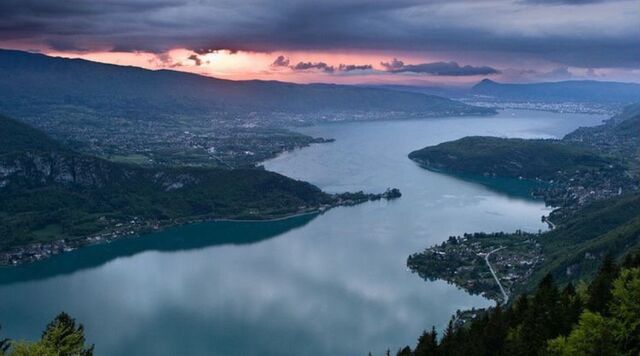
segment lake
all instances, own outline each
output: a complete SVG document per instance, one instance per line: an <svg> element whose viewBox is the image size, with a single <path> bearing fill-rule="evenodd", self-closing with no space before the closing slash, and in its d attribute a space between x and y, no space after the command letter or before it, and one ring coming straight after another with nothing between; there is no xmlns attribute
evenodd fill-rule
<svg viewBox="0 0 640 356"><path fill-rule="evenodd" d="M320 144L287 153L265 163L267 169L314 183L327 192L357 191L380 192L389 187L398 187L404 195L400 199L336 208L317 216L304 216L280 221L259 223L219 222L181 226L137 238L82 249L30 265L0 269L0 318L2 337L37 339L47 323L60 311L66 311L85 325L88 341L96 344L96 355L353 355L382 354L408 344L413 345L421 331L434 325L441 330L456 310L495 304L479 296L470 295L441 281L426 282L405 268L408 255L461 233L545 229L539 217L549 212L542 202L530 200L518 192L517 182L503 181L508 194L493 187L421 169L406 157L409 151L469 135L539 138L560 137L578 127L600 124L602 116L507 110L494 117L444 118L417 120L326 124L299 130L307 134L337 139L333 143Z"/></svg>

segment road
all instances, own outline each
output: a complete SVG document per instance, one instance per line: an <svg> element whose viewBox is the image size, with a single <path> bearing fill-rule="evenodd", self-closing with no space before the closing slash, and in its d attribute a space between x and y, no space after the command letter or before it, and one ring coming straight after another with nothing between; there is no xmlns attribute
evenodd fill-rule
<svg viewBox="0 0 640 356"><path fill-rule="evenodd" d="M499 287L504 298L503 304L507 304L509 297L498 278L496 274L489 261L489 258L492 253L496 252L505 248L506 247L500 247L493 250L486 254L485 259L485 261Z"/></svg>
<svg viewBox="0 0 640 356"><path fill-rule="evenodd" d="M550 230L554 230L556 227L556 225L548 219L550 218L545 216L543 218L543 222L546 222L548 225L550 229Z"/></svg>

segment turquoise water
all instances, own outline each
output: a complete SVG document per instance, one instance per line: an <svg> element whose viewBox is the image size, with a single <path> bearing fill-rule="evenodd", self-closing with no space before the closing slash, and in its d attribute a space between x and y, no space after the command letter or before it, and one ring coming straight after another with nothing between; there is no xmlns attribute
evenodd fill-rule
<svg viewBox="0 0 640 356"><path fill-rule="evenodd" d="M446 239L449 235L475 231L544 230L540 216L549 212L541 202L529 200L519 194L505 194L492 187L421 169L406 157L411 150L472 134L517 137L559 137L579 126L597 125L604 117L507 110L498 116L485 118L455 118L385 122L327 124L301 130L312 135L336 139L334 143L320 144L285 154L265 163L266 168L295 178L307 180L330 192L353 190L378 192L390 187L399 187L404 197L390 202L381 201L333 209L322 215L300 217L276 222L254 223L217 222L183 226L138 238L90 247L27 266L0 269L0 320L3 336L34 339L59 311L67 311L84 324L90 341L96 343L96 355L365 355L370 351L375 355L413 343L423 328L443 327L454 310L493 304L480 296L471 296L441 281L425 282L405 268L406 256Z"/></svg>

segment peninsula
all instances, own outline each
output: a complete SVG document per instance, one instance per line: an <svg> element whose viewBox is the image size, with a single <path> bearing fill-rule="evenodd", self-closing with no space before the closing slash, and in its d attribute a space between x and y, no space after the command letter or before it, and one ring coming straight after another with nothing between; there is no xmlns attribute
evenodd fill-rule
<svg viewBox="0 0 640 356"><path fill-rule="evenodd" d="M531 194L542 196L547 204L557 208L547 217L542 217L551 227L551 231L534 233L516 232L476 233L450 237L447 241L410 256L406 264L425 279L443 279L473 293L481 294L500 301L504 299L483 258L492 250L492 264L501 285L514 294L530 291L549 273L560 283L576 282L593 276L605 255L609 254L620 259L629 251L640 246L640 196L638 192L637 161L638 139L640 128L640 107L634 104L598 127L578 129L560 140L532 140L489 137L468 137L411 152L409 157L424 168L455 175L461 174L482 177L503 177L542 182Z"/></svg>
<svg viewBox="0 0 640 356"><path fill-rule="evenodd" d="M43 133L15 120L0 116L0 182L0 264L12 264L33 261L89 244L116 239L162 228L171 225L218 219L264 220L324 211L337 205L351 205L371 200L396 198L401 195L398 189L390 189L380 194L352 193L328 194L313 185L258 168L246 169L228 169L193 167L177 167L153 168L113 162L76 152L63 146Z"/></svg>

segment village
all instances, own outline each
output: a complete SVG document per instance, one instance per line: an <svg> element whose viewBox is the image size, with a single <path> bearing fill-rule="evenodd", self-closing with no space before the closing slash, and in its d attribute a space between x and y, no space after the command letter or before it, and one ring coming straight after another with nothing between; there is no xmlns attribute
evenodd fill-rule
<svg viewBox="0 0 640 356"><path fill-rule="evenodd" d="M493 276L490 267L494 270L500 283L507 293L517 288L519 283L527 280L538 266L544 261L541 245L536 240L537 234L517 231L513 234L501 233L483 233L465 234L461 236L452 236L446 241L439 245L432 246L424 251L410 256L407 262L408 267L423 278L429 280L441 279L453 284L473 294L479 294L502 303L506 301L496 280ZM484 259L491 252L490 258Z"/></svg>
<svg viewBox="0 0 640 356"><path fill-rule="evenodd" d="M246 216L239 219L220 219L213 217L205 217L182 219L172 219L164 221L144 219L138 216L122 219L107 218L103 216L98 220L106 227L98 233L81 238L73 239L62 239L45 242L36 242L14 247L0 252L0 265L17 265L39 261L59 254L73 251L81 247L99 244L132 237L173 226L211 221L234 220L252 222L279 220L296 216L311 214L321 214L334 207L341 206L353 206L367 201L392 200L401 197L401 192L396 188L390 188L382 193L365 193L361 191L352 193L348 192L333 195L333 201L316 207L304 206L299 206L296 213L284 216L260 216L257 211L248 211Z"/></svg>

